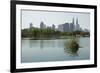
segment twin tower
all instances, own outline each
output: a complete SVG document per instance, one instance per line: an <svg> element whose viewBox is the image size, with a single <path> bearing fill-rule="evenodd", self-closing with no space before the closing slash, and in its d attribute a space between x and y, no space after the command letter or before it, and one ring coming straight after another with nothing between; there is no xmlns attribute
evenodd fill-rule
<svg viewBox="0 0 100 73"><path fill-rule="evenodd" d="M78 30L80 30L80 26L78 22L78 17L76 20L76 25L74 19L75 18L73 18L71 23L66 23L58 25L58 30L62 32L72 32Z"/></svg>
<svg viewBox="0 0 100 73"><path fill-rule="evenodd" d="M80 30L80 26L78 22L78 17L76 20L76 24L73 17L71 24L70 22L69 24L67 21L67 23L59 24L57 29L56 27L55 29L55 25L53 23L52 27L50 27L46 26L43 22L40 23L40 27L41 29L50 28L54 30L57 30L63 32L72 32L78 30ZM32 28L33 27L31 22L30 24L30 28Z"/></svg>

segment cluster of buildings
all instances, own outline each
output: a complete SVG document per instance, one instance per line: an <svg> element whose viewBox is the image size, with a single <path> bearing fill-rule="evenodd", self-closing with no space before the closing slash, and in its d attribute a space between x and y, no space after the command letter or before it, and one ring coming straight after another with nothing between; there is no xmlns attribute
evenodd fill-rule
<svg viewBox="0 0 100 73"><path fill-rule="evenodd" d="M51 25L53 26L46 26L43 21L42 23L41 21L40 25L40 29L51 28L49 29L57 30L63 32L72 32L78 30L82 31L82 28L81 30L80 26L78 22L78 17L75 22L73 17L71 24L70 22L69 24L67 21L67 23L59 24L57 28L56 28L54 24ZM31 22L30 24L30 28L32 28L33 27Z"/></svg>
<svg viewBox="0 0 100 73"><path fill-rule="evenodd" d="M66 23L58 25L58 30L62 32L72 32L78 30L80 30L80 26L78 22L78 17L76 20L76 25L74 19L74 17L71 23Z"/></svg>
<svg viewBox="0 0 100 73"><path fill-rule="evenodd" d="M49 28L53 30L56 30L55 25L53 23L52 26L46 26L42 21L40 24L40 28L42 29Z"/></svg>

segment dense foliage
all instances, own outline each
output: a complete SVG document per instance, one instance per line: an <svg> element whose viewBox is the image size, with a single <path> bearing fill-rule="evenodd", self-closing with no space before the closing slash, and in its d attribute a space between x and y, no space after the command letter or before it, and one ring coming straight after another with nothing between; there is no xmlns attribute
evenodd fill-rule
<svg viewBox="0 0 100 73"><path fill-rule="evenodd" d="M90 33L89 32L79 31L78 30L73 32L62 32L55 30L53 30L49 28L43 29L37 28L33 28L29 29L30 28L26 29L23 29L22 32L22 37L27 37L40 38L47 38L45 37L50 38L55 37L55 38L63 36L90 36Z"/></svg>

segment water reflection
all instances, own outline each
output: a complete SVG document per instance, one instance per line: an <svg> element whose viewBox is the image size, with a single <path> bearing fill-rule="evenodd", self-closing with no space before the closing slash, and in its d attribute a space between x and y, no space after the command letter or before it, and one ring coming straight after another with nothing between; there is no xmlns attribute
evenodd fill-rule
<svg viewBox="0 0 100 73"><path fill-rule="evenodd" d="M78 52L79 48L67 48L68 45L64 45L64 53L67 55L74 56L78 56Z"/></svg>
<svg viewBox="0 0 100 73"><path fill-rule="evenodd" d="M35 42L33 42L33 41L29 39L29 47L32 48L34 46ZM34 41L35 41L35 40L34 39Z"/></svg>
<svg viewBox="0 0 100 73"><path fill-rule="evenodd" d="M32 48L36 48L39 47L42 51L44 47L44 40L29 40L29 47Z"/></svg>
<svg viewBox="0 0 100 73"><path fill-rule="evenodd" d="M66 41L64 42L64 41L60 41L59 44L56 44L58 41L54 41L54 40L29 40L29 46L30 48L39 48L40 50L43 50L44 48L50 48L51 46L52 48L56 48L58 46L59 48L62 48L64 50L64 52L66 55L70 55L70 56L77 56L78 55L78 50L79 50L79 48L74 48L74 49L71 49L71 48L68 49L66 46L68 45L63 45L66 44L69 41ZM60 43L60 42L62 42ZM63 46L61 47L61 46ZM64 47L62 48L62 47ZM62 43L62 44L61 43ZM63 48L64 48L64 49Z"/></svg>
<svg viewBox="0 0 100 73"><path fill-rule="evenodd" d="M43 44L44 43L43 40L40 40L40 48L42 51L44 47Z"/></svg>
<svg viewBox="0 0 100 73"><path fill-rule="evenodd" d="M66 47L67 45L65 47L65 42L66 44L71 40L67 39L57 39L53 40L55 39L51 40L34 40L30 39L32 40L26 39L22 40L22 49L21 62L25 63L36 62L40 62L55 61L62 61L77 60L83 60L90 59L90 39L88 38L80 38L79 43L80 46L82 46L82 48L79 47L78 49L70 49Z"/></svg>
<svg viewBox="0 0 100 73"><path fill-rule="evenodd" d="M72 38L68 41L65 42L64 45L65 43L64 48L64 52L69 55L73 56L77 56L78 55L79 45L79 38L75 38L77 37L73 38L75 37Z"/></svg>
<svg viewBox="0 0 100 73"><path fill-rule="evenodd" d="M74 56L78 56L78 48L77 50L69 49L64 48L64 53L67 55Z"/></svg>

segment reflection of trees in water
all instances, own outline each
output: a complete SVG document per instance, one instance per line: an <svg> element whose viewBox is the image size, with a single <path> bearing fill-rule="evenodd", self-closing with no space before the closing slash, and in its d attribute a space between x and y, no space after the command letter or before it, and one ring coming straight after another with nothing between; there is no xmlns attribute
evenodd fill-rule
<svg viewBox="0 0 100 73"><path fill-rule="evenodd" d="M35 47L35 46L40 47L40 48L42 51L44 46L43 43L45 41L41 40L37 40L39 41L35 40L29 40L29 46L30 48ZM37 45L37 43L38 43L38 44Z"/></svg>
<svg viewBox="0 0 100 73"><path fill-rule="evenodd" d="M32 48L34 43L36 43L31 40L29 40L29 47Z"/></svg>
<svg viewBox="0 0 100 73"><path fill-rule="evenodd" d="M79 46L79 42L78 38L71 38L69 41L65 42L64 48L64 52L67 54L75 56L78 55Z"/></svg>
<svg viewBox="0 0 100 73"><path fill-rule="evenodd" d="M69 49L71 48L67 49L69 48L64 48L64 53L71 56L77 56L78 54L78 50L80 49Z"/></svg>
<svg viewBox="0 0 100 73"><path fill-rule="evenodd" d="M44 46L43 45L43 40L40 40L40 48L42 51Z"/></svg>

